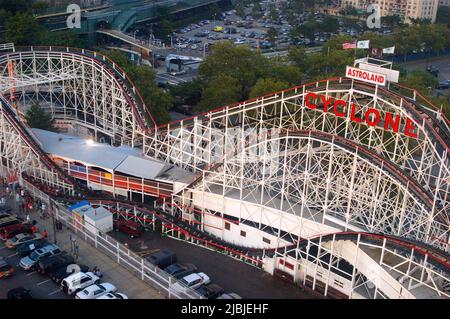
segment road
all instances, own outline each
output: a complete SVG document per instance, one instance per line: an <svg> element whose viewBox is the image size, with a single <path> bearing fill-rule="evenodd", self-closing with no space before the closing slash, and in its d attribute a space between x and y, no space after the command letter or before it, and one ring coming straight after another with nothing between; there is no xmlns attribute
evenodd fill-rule
<svg viewBox="0 0 450 319"><path fill-rule="evenodd" d="M167 249L176 253L179 262L193 263L198 267L198 271L204 272L211 277L211 283L215 283L224 288L226 292L235 292L245 299L310 299L314 297L301 290L300 288L276 278L264 271L219 253L202 248L192 244L170 238L163 237L159 232L148 231L140 238L131 239L128 235L121 233L111 233L111 236L124 243L127 243L129 248L133 250L139 251L143 239L146 247L145 251L156 251L159 249Z"/></svg>
<svg viewBox="0 0 450 319"><path fill-rule="evenodd" d="M446 55L448 56L444 56L416 61L409 62L402 64L403 68L408 71L421 70L425 71L428 66L432 66L437 67L440 71L438 75L438 81L441 82L445 80L450 80L450 56ZM435 94L440 94L447 95L449 92L449 90L435 90Z"/></svg>

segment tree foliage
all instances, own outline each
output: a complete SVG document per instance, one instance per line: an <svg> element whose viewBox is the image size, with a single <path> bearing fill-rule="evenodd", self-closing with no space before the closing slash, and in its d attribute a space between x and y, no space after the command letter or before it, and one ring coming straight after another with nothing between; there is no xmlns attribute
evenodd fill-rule
<svg viewBox="0 0 450 319"><path fill-rule="evenodd" d="M241 85L237 79L229 75L225 74L221 74L210 80L204 89L202 94L202 98L200 103L193 108L197 112L201 112L213 109L221 106L225 106L232 103L239 101L241 98Z"/></svg>
<svg viewBox="0 0 450 319"><path fill-rule="evenodd" d="M53 125L53 121L52 116L48 114L41 108L39 104L36 103L31 105L29 109L26 111L26 115L25 115L28 125L33 128L37 128L50 131L55 131L55 129Z"/></svg>
<svg viewBox="0 0 450 319"><path fill-rule="evenodd" d="M270 93L277 92L290 87L290 85L288 82L280 81L275 79L269 78L262 78L264 79L259 79L255 85L252 89L250 93L249 98L254 98L265 95Z"/></svg>
<svg viewBox="0 0 450 319"><path fill-rule="evenodd" d="M121 51L115 50L109 50L102 53L107 56L121 67L130 77L137 87L150 113L158 124L163 124L170 121L169 109L173 107L174 101L172 96L157 86L155 80L155 72L147 66L134 66Z"/></svg>
<svg viewBox="0 0 450 319"><path fill-rule="evenodd" d="M259 78L264 76L267 72L267 59L259 53L251 50L245 46L237 46L227 42L222 42L213 46L211 55L200 65L199 72L200 78L205 82L206 86L209 86L210 82L216 79L218 75L227 75L237 80L239 84L240 90L239 98L245 98L248 94L251 88Z"/></svg>

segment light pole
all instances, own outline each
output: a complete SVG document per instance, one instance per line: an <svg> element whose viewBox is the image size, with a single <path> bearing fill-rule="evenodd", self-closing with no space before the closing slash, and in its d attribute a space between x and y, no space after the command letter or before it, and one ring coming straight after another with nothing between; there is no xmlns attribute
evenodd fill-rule
<svg viewBox="0 0 450 319"><path fill-rule="evenodd" d="M173 46L173 36L172 35L168 35L168 38L169 36L171 41L170 44L171 49Z"/></svg>
<svg viewBox="0 0 450 319"><path fill-rule="evenodd" d="M206 47L208 44L208 42L205 42L203 46L203 58L207 57L206 56Z"/></svg>

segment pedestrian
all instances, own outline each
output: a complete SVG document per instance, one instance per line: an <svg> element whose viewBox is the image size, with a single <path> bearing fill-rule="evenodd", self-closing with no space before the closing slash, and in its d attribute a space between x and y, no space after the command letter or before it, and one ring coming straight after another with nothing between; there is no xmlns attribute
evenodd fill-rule
<svg viewBox="0 0 450 319"><path fill-rule="evenodd" d="M79 253L79 246L77 245L75 245L74 250L74 255L75 259L78 259Z"/></svg>
<svg viewBox="0 0 450 319"><path fill-rule="evenodd" d="M26 216L26 220L28 224L30 221L30 217L28 213Z"/></svg>
<svg viewBox="0 0 450 319"><path fill-rule="evenodd" d="M46 230L44 230L43 233L44 238L48 238L48 234Z"/></svg>
<svg viewBox="0 0 450 319"><path fill-rule="evenodd" d="M25 194L25 193L23 189L21 189L20 194L23 198Z"/></svg>
<svg viewBox="0 0 450 319"><path fill-rule="evenodd" d="M37 231L37 230L34 224L31 228L32 233L36 233Z"/></svg>

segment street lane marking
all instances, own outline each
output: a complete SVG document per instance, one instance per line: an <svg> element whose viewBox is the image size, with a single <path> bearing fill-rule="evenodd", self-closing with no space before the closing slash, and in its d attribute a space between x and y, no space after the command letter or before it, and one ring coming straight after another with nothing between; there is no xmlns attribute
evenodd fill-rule
<svg viewBox="0 0 450 319"><path fill-rule="evenodd" d="M16 253L10 255L5 258L8 258L18 255L17 251Z"/></svg>
<svg viewBox="0 0 450 319"><path fill-rule="evenodd" d="M30 276L38 272L34 271L28 274L26 274L26 276Z"/></svg>
<svg viewBox="0 0 450 319"><path fill-rule="evenodd" d="M55 294L62 291L62 289L60 288L48 294L48 296Z"/></svg>
<svg viewBox="0 0 450 319"><path fill-rule="evenodd" d="M50 281L52 280L50 279L48 279L39 283L37 283L38 286Z"/></svg>

